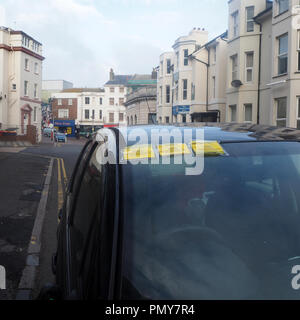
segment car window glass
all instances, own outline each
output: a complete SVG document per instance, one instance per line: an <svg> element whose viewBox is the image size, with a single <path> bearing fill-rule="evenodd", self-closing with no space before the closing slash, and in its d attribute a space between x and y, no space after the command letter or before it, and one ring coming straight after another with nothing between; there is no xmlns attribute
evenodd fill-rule
<svg viewBox="0 0 300 320"><path fill-rule="evenodd" d="M186 176L170 165L166 168L148 165L124 166L123 172L126 185L124 189L125 209L125 224L124 283L123 298L137 298L141 296L152 299L288 299L299 298L299 292L295 291L290 284L292 266L299 263L300 233L300 143L259 142L261 143L249 143L223 144L228 156L214 157L206 157L204 172L199 176ZM167 169L169 174L163 174Z"/></svg>
<svg viewBox="0 0 300 320"><path fill-rule="evenodd" d="M81 157L77 166L75 174L72 180L71 190L74 191L76 191L80 180L81 179L81 175L85 165L88 157L93 146L93 143L91 142L85 146L85 150Z"/></svg>
<svg viewBox="0 0 300 320"><path fill-rule="evenodd" d="M114 166L109 164L101 165L99 161L99 151L101 147L99 144L94 151L84 173L83 178L80 184L76 207L74 211L73 221L71 229L71 250L73 274L73 279L74 283L79 281L83 296L86 298L91 297L102 297L107 296L110 271L111 253L111 248L113 232L114 204L114 190L112 189L114 184L114 176L110 173L114 171Z"/></svg>

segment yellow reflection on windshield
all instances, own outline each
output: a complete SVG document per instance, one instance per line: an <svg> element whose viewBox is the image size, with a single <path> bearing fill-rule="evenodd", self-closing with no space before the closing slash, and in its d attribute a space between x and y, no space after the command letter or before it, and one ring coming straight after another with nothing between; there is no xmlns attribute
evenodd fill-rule
<svg viewBox="0 0 300 320"><path fill-rule="evenodd" d="M186 144L176 143L178 144L171 143L173 144L169 144L159 145L158 148L159 154L162 156L183 155L181 154L191 154L191 153Z"/></svg>
<svg viewBox="0 0 300 320"><path fill-rule="evenodd" d="M135 146L131 146L124 149L124 159L127 160L132 160L150 158L155 158L155 154L153 149L151 145L133 145Z"/></svg>
<svg viewBox="0 0 300 320"><path fill-rule="evenodd" d="M192 148L196 155L197 155L203 152L204 154L204 156L215 156L224 155L226 154L224 150L220 144L216 141L192 141L191 144Z"/></svg>

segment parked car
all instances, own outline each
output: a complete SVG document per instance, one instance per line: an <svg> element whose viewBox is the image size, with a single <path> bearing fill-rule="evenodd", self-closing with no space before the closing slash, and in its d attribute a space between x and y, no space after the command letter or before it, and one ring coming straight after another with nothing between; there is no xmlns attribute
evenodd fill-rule
<svg viewBox="0 0 300 320"><path fill-rule="evenodd" d="M58 142L62 142L66 143L67 141L67 137L65 133L57 132L55 134L55 141Z"/></svg>
<svg viewBox="0 0 300 320"><path fill-rule="evenodd" d="M58 242L57 251L53 258L53 270L56 275L56 290L63 299L180 299L300 299L300 291L294 289L292 283L294 266L300 264L300 131L292 129L250 125L246 124L218 124L202 127L198 123L190 127L163 126L162 137L167 136L175 129L183 134L185 129L191 130L190 141L183 141L177 145L150 142L140 147L128 141L122 129L110 129L112 134L106 140L104 131L100 130L95 138L88 141L80 154L68 187L58 229ZM176 164L178 159L184 155L204 163L204 171L198 175L186 175L186 169L194 167L189 163ZM150 137L152 129L159 130L161 126L149 127L137 127ZM196 140L196 133L201 127L204 131L204 140ZM116 153L109 152L109 146L114 144L118 147ZM164 156L170 156L171 164L163 164ZM149 160L142 164L133 164L128 161ZM151 164L151 160L157 160L157 164ZM112 161L103 161L106 156Z"/></svg>
<svg viewBox="0 0 300 320"><path fill-rule="evenodd" d="M44 128L43 133L44 136L47 137L51 137L51 131L54 129L48 128Z"/></svg>

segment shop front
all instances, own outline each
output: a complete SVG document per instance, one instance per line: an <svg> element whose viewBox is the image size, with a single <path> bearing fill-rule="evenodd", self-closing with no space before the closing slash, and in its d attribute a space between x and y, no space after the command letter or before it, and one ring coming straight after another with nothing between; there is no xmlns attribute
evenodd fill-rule
<svg viewBox="0 0 300 320"><path fill-rule="evenodd" d="M54 120L54 126L57 131L57 132L61 132L66 133L68 137L75 137L75 120ZM53 121L50 122L53 123Z"/></svg>

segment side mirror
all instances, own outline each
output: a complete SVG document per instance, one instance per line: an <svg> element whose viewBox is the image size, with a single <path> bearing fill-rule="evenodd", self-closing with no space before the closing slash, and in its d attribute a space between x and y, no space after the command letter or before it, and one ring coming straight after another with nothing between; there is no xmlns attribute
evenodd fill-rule
<svg viewBox="0 0 300 320"><path fill-rule="evenodd" d="M61 289L56 285L52 284L47 284L41 289L39 294L36 300L43 300L48 301L52 300L57 301L61 301L63 296L62 293Z"/></svg>

